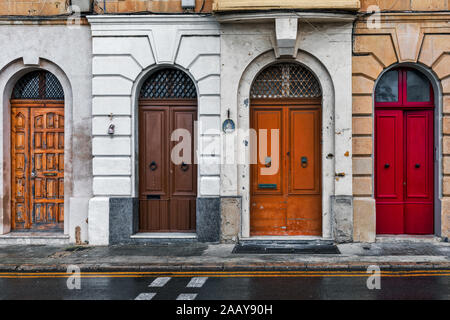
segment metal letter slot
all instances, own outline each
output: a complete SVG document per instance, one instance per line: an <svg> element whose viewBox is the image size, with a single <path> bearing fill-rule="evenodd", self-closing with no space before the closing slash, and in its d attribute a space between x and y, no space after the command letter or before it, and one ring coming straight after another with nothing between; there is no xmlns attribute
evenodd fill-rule
<svg viewBox="0 0 450 320"><path fill-rule="evenodd" d="M57 176L57 173L44 173L44 176Z"/></svg>
<svg viewBox="0 0 450 320"><path fill-rule="evenodd" d="M160 200L161 196L159 195L147 195L146 198L147 196L147 200Z"/></svg>
<svg viewBox="0 0 450 320"><path fill-rule="evenodd" d="M306 156L303 156L301 159L301 165L304 169L305 168L308 166L308 160Z"/></svg>
<svg viewBox="0 0 450 320"><path fill-rule="evenodd" d="M258 188L263 189L277 189L277 184L258 184Z"/></svg>

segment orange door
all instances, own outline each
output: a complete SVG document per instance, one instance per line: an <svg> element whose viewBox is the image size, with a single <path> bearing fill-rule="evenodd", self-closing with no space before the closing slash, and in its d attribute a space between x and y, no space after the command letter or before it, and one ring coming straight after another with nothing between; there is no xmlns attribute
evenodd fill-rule
<svg viewBox="0 0 450 320"><path fill-rule="evenodd" d="M12 132L11 136L12 144L12 226L14 230L51 231L62 231L64 219L64 109L60 104L26 103L12 109Z"/></svg>
<svg viewBox="0 0 450 320"><path fill-rule="evenodd" d="M320 141L321 123L320 104L297 105L292 103L275 106L271 105L252 105L251 120L252 128L256 130L258 138L257 151L258 163L251 166L251 235L321 235L322 225L321 190L321 153ZM267 146L263 142L267 140Z"/></svg>

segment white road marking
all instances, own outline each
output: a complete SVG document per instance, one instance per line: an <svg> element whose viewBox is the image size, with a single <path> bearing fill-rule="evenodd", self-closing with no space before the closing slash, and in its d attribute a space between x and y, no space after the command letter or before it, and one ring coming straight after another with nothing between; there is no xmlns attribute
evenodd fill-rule
<svg viewBox="0 0 450 320"><path fill-rule="evenodd" d="M208 278L209 277L195 277L191 279L187 286L189 288L200 288L204 285Z"/></svg>
<svg viewBox="0 0 450 320"><path fill-rule="evenodd" d="M142 293L138 295L135 299L136 300L152 300L152 298L157 294L155 293Z"/></svg>
<svg viewBox="0 0 450 320"><path fill-rule="evenodd" d="M195 299L197 295L198 294L180 294L177 298L176 300L195 300Z"/></svg>
<svg viewBox="0 0 450 320"><path fill-rule="evenodd" d="M158 277L148 286L151 287L162 287L167 284L167 282L172 278L170 277Z"/></svg>

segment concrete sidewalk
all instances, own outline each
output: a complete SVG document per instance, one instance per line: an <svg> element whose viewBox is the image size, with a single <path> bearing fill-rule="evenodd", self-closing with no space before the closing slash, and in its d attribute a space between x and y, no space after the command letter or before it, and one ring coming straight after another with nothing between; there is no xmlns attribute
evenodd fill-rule
<svg viewBox="0 0 450 320"><path fill-rule="evenodd" d="M144 245L125 245L104 247L74 246L59 247L39 245L29 246L0 246L0 271L4 272L21 271L40 272L47 271L66 271L68 265L78 265L82 271L162 271L237 271L282 270L286 271L303 270L362 270L373 264L378 265L383 269L450 269L450 243L442 242L379 242L371 244L349 244L337 245L341 254L322 254L318 255L302 254L232 254L234 244L208 244L192 242L188 243L171 243Z"/></svg>

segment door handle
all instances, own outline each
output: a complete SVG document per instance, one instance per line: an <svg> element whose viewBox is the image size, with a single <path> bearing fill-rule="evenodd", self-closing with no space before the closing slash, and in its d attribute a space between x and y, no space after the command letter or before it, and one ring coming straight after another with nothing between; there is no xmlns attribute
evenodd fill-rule
<svg viewBox="0 0 450 320"><path fill-rule="evenodd" d="M31 178L36 178L37 175L35 171L33 170L31 173Z"/></svg>
<svg viewBox="0 0 450 320"><path fill-rule="evenodd" d="M308 166L308 158L306 156L302 156L304 157L301 157L301 165L304 169L305 168Z"/></svg>
<svg viewBox="0 0 450 320"><path fill-rule="evenodd" d="M389 165L391 164L387 163L383 166L387 169L391 166Z"/></svg>
<svg viewBox="0 0 450 320"><path fill-rule="evenodd" d="M420 168L421 165L419 164L415 164L415 168Z"/></svg>
<svg viewBox="0 0 450 320"><path fill-rule="evenodd" d="M150 165L149 164L149 169L150 167L151 171L155 171L157 169L157 165L155 161L152 161Z"/></svg>
<svg viewBox="0 0 450 320"><path fill-rule="evenodd" d="M187 171L189 167L189 165L184 162L182 162L181 167L182 172L183 171Z"/></svg>
<svg viewBox="0 0 450 320"><path fill-rule="evenodd" d="M270 168L272 163L270 162L272 161L271 157L266 157L265 160L265 166L268 168Z"/></svg>

